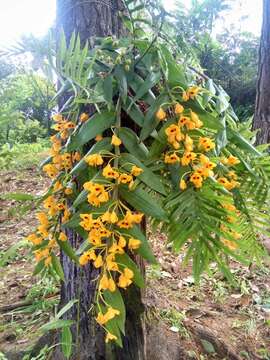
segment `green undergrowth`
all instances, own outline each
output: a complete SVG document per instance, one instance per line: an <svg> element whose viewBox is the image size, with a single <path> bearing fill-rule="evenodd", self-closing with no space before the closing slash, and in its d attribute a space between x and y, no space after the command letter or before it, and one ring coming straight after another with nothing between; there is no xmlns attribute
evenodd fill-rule
<svg viewBox="0 0 270 360"><path fill-rule="evenodd" d="M26 144L16 144L12 146L8 144L3 145L0 149L0 171L11 170L18 170L33 166L38 166L43 158L45 157L49 147L47 140L43 140L38 143Z"/></svg>

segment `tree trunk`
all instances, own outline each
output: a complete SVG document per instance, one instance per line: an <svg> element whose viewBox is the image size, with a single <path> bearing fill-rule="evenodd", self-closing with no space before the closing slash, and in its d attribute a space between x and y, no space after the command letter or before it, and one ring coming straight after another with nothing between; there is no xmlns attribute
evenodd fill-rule
<svg viewBox="0 0 270 360"><path fill-rule="evenodd" d="M270 0L263 0L263 22L262 26L260 46L259 55L258 78L257 83L257 92L253 129L260 129L257 135L257 144L269 143L270 139Z"/></svg>
<svg viewBox="0 0 270 360"><path fill-rule="evenodd" d="M127 308L126 335L123 341L123 349L114 346L106 347L104 343L104 333L101 327L97 325L94 317L93 306L95 300L96 280L100 272L90 264L83 268L79 267L64 254L62 252L61 259L66 280L61 287L61 299L60 306L63 306L71 300L76 299L80 301L66 314L66 318L76 320L76 325L72 330L74 343L72 359L77 360L100 360L104 359L113 360L145 360L144 351L143 326L142 316L144 311L142 303L140 290L132 286L127 290L122 292ZM119 12L124 10L123 4L121 0L100 0L96 1L68 0L57 0L57 34L63 29L68 43L73 32L79 34L82 45L88 40L91 46L95 37L113 36L118 37L123 33L123 29L119 16ZM68 232L68 240L74 249L78 248L83 240L75 233L71 229ZM63 359L58 347L52 359Z"/></svg>

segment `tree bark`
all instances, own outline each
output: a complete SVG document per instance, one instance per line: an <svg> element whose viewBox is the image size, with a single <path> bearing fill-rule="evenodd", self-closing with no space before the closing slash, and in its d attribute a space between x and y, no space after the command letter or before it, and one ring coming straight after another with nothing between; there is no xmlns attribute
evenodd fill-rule
<svg viewBox="0 0 270 360"><path fill-rule="evenodd" d="M263 21L262 26L260 46L259 55L258 78L257 83L257 91L253 129L259 129L256 140L257 144L262 144L270 142L270 0L263 0Z"/></svg>
<svg viewBox="0 0 270 360"><path fill-rule="evenodd" d="M101 37L112 36L118 37L122 34L123 30L122 24L118 13L124 10L124 6L121 0L57 0L57 29L59 34L59 30L63 29L68 41L74 31L80 35L81 42L84 43L88 40L93 44L93 39L96 37Z"/></svg>
<svg viewBox="0 0 270 360"><path fill-rule="evenodd" d="M142 302L140 290L132 286L122 293L127 308L126 335L123 340L123 348L118 348L112 345L110 348L105 346L104 341L104 334L102 328L96 324L93 311L93 305L95 300L96 280L100 272L89 264L84 268L79 267L64 254L62 252L61 259L66 280L61 287L61 297L60 306L62 307L71 300L76 299L80 301L64 316L68 319L72 319L76 321L76 326L72 329L74 345L72 359L75 360L145 360L144 349L143 326L142 318L144 309ZM73 32L79 34L82 45L87 41L93 46L95 37L102 37L111 36L119 37L124 31L118 13L125 10L121 0L100 0L96 1L88 0L57 0L57 36L63 29L68 43ZM83 240L75 233L71 229L68 232L68 240L74 249L78 248ZM52 359L63 359L58 347Z"/></svg>

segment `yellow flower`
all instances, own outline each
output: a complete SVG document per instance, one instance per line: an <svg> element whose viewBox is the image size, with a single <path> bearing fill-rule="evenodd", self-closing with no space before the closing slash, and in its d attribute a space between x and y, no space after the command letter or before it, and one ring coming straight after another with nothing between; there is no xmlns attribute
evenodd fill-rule
<svg viewBox="0 0 270 360"><path fill-rule="evenodd" d="M174 164L180 161L180 159L176 153L171 153L173 154L165 154L165 157L164 162L168 164Z"/></svg>
<svg viewBox="0 0 270 360"><path fill-rule="evenodd" d="M106 193L104 186L99 184L93 183L90 181L83 184L84 189L90 192L87 197L89 203L94 206L97 207L98 205L99 207L102 202L107 202L109 199L109 195L107 191Z"/></svg>
<svg viewBox="0 0 270 360"><path fill-rule="evenodd" d="M67 241L67 237L65 233L64 232L60 232L59 238L57 238L61 241Z"/></svg>
<svg viewBox="0 0 270 360"><path fill-rule="evenodd" d="M43 239L40 237L39 237L35 234L30 234L26 239L30 242L34 244L34 245L38 245L42 243Z"/></svg>
<svg viewBox="0 0 270 360"><path fill-rule="evenodd" d="M229 211L233 211L232 212L236 211L236 207L232 204L223 204L222 206Z"/></svg>
<svg viewBox="0 0 270 360"><path fill-rule="evenodd" d="M115 261L115 255L116 254L112 253L110 254L106 257L106 261L107 269L111 271L118 271L119 269L118 270L118 265Z"/></svg>
<svg viewBox="0 0 270 360"><path fill-rule="evenodd" d="M74 129L75 128L75 124L72 122L67 122L64 127L66 129Z"/></svg>
<svg viewBox="0 0 270 360"><path fill-rule="evenodd" d="M186 125L187 130L192 130L196 129L196 127L195 123L191 120L187 121L185 125Z"/></svg>
<svg viewBox="0 0 270 360"><path fill-rule="evenodd" d="M120 146L122 143L121 139L115 135L112 136L111 144L115 146Z"/></svg>
<svg viewBox="0 0 270 360"><path fill-rule="evenodd" d="M175 148L179 147L179 146L178 142L182 140L183 140L184 136L181 132L180 129L180 127L174 124L173 124L166 128L165 133L167 136L168 142L171 144L176 145ZM176 142L177 144L177 145L175 144Z"/></svg>
<svg viewBox="0 0 270 360"><path fill-rule="evenodd" d="M185 91L183 91L182 98L184 102L185 100L185 102L189 100L189 96L187 92Z"/></svg>
<svg viewBox="0 0 270 360"><path fill-rule="evenodd" d="M97 154L91 154L93 155L89 155L84 159L87 164L91 166L95 166L95 167L103 164L104 162L104 161L101 155Z"/></svg>
<svg viewBox="0 0 270 360"><path fill-rule="evenodd" d="M175 106L174 111L176 112L174 113L178 115L182 113L183 113L184 109L184 108L181 104L177 103Z"/></svg>
<svg viewBox="0 0 270 360"><path fill-rule="evenodd" d="M68 187L67 187L64 192L65 192L66 195L71 195L73 192L72 188Z"/></svg>
<svg viewBox="0 0 270 360"><path fill-rule="evenodd" d="M87 121L89 119L89 115L86 113L82 113L80 116L80 121L83 122Z"/></svg>
<svg viewBox="0 0 270 360"><path fill-rule="evenodd" d="M46 268L47 267L51 264L52 259L51 256L48 256L45 260L44 265L45 263Z"/></svg>
<svg viewBox="0 0 270 360"><path fill-rule="evenodd" d="M65 140L66 139L67 139L69 135L67 130L62 130L64 131L61 131L60 135L61 139Z"/></svg>
<svg viewBox="0 0 270 360"><path fill-rule="evenodd" d="M196 188L200 188L202 187L203 179L201 175L199 173L195 172L194 172L190 178L190 182L192 182Z"/></svg>
<svg viewBox="0 0 270 360"><path fill-rule="evenodd" d="M82 254L79 259L79 262L81 266L82 266L86 265L89 261L89 259L87 255L88 254Z"/></svg>
<svg viewBox="0 0 270 360"><path fill-rule="evenodd" d="M192 99L194 99L198 94L200 90L200 88L196 86L191 86L193 87L188 88L187 93L188 97Z"/></svg>
<svg viewBox="0 0 270 360"><path fill-rule="evenodd" d="M115 317L115 316L120 315L120 311L111 307L109 307L107 311L104 315L106 322L107 322Z"/></svg>
<svg viewBox="0 0 270 360"><path fill-rule="evenodd" d="M121 183L125 184L129 183L133 181L133 177L131 175L123 173L123 174L120 175L118 179L118 182Z"/></svg>
<svg viewBox="0 0 270 360"><path fill-rule="evenodd" d="M103 260L101 255L98 255L96 259L93 264L95 264L93 265L97 268L100 268L103 264Z"/></svg>
<svg viewBox="0 0 270 360"><path fill-rule="evenodd" d="M109 253L112 254L124 254L124 250L123 247L116 243L113 243L111 247L109 249Z"/></svg>
<svg viewBox="0 0 270 360"><path fill-rule="evenodd" d="M218 177L218 182L222 185L228 190L232 190L233 187L231 182L230 181L229 182L227 178L223 177L219 178Z"/></svg>
<svg viewBox="0 0 270 360"><path fill-rule="evenodd" d="M118 221L118 217L117 215L114 211L110 213L109 211L108 211L104 213L101 218L103 222L106 222L114 224L115 223Z"/></svg>
<svg viewBox="0 0 270 360"><path fill-rule="evenodd" d="M182 190L185 190L187 187L187 185L184 179L181 179L179 184L179 188Z"/></svg>
<svg viewBox="0 0 270 360"><path fill-rule="evenodd" d="M214 148L215 148L215 144L210 138L204 137L200 137L199 140L199 147L203 149L205 151L209 151Z"/></svg>
<svg viewBox="0 0 270 360"><path fill-rule="evenodd" d="M128 268L125 268L123 272L120 276L119 278L118 285L119 287L124 288L128 287L132 282L134 275L133 271Z"/></svg>
<svg viewBox="0 0 270 360"><path fill-rule="evenodd" d="M117 337L109 332L108 332L106 336L105 341L107 343L112 340L117 340Z"/></svg>
<svg viewBox="0 0 270 360"><path fill-rule="evenodd" d="M106 178L110 178L117 179L119 177L119 173L115 170L108 164L103 170L102 175Z"/></svg>
<svg viewBox="0 0 270 360"><path fill-rule="evenodd" d="M131 250L135 250L139 248L141 243L141 241L137 239L133 238L131 238L129 239L128 248Z"/></svg>
<svg viewBox="0 0 270 360"><path fill-rule="evenodd" d="M54 178L56 177L59 171L58 170L54 165L50 164L45 164L47 165L44 165L42 169L43 169L44 173L45 171L49 177L53 179Z"/></svg>
<svg viewBox="0 0 270 360"><path fill-rule="evenodd" d="M64 119L62 115L60 114L54 114L52 117L52 119L56 122L62 122Z"/></svg>
<svg viewBox="0 0 270 360"><path fill-rule="evenodd" d="M199 119L198 115L192 111L191 110L190 114L192 122L195 124L195 128L201 128L203 126L203 122Z"/></svg>
<svg viewBox="0 0 270 360"><path fill-rule="evenodd" d="M79 223L81 227L83 227L86 231L90 231L91 230L93 221L92 216L91 214L80 214L80 218L81 217L83 221L82 221Z"/></svg>
<svg viewBox="0 0 270 360"><path fill-rule="evenodd" d="M107 275L104 274L101 278L100 280L99 287L100 290L107 290L109 286L109 280L107 276Z"/></svg>
<svg viewBox="0 0 270 360"><path fill-rule="evenodd" d="M237 180L238 176L237 175L234 171L229 171L227 175L229 177L234 180Z"/></svg>
<svg viewBox="0 0 270 360"><path fill-rule="evenodd" d="M49 224L49 222L47 214L44 212L40 212L36 214L36 216L40 223L41 224L45 226L48 226Z"/></svg>
<svg viewBox="0 0 270 360"><path fill-rule="evenodd" d="M156 114L156 118L161 121L165 120L166 118L166 112L160 107Z"/></svg>
<svg viewBox="0 0 270 360"><path fill-rule="evenodd" d="M196 156L197 155L193 152L185 151L181 160L181 164L184 166L185 166L189 165L191 161L195 160Z"/></svg>
<svg viewBox="0 0 270 360"><path fill-rule="evenodd" d="M178 124L181 128L182 127L187 124L190 120L190 118L186 116L181 116L178 122Z"/></svg>
<svg viewBox="0 0 270 360"><path fill-rule="evenodd" d="M187 135L186 134L184 144L186 151L187 151L191 152L193 149L193 142L192 138Z"/></svg>
<svg viewBox="0 0 270 360"><path fill-rule="evenodd" d="M114 292L116 289L116 285L113 279L111 278L109 278L108 283L108 289L110 292Z"/></svg>
<svg viewBox="0 0 270 360"><path fill-rule="evenodd" d="M221 239L222 243L226 246L231 250L232 250L232 251L237 249L238 247L238 245L236 244L237 243L227 239Z"/></svg>
<svg viewBox="0 0 270 360"><path fill-rule="evenodd" d="M96 318L97 323L100 325L104 325L106 322L107 321L105 317L102 313L98 313L98 316Z"/></svg>
<svg viewBox="0 0 270 360"><path fill-rule="evenodd" d="M143 168L142 170L141 168L134 165L133 167L132 165L131 174L134 176L138 176L143 172Z"/></svg>
<svg viewBox="0 0 270 360"><path fill-rule="evenodd" d="M230 155L227 160L227 164L230 165L236 165L240 163L240 160L236 157L232 155Z"/></svg>

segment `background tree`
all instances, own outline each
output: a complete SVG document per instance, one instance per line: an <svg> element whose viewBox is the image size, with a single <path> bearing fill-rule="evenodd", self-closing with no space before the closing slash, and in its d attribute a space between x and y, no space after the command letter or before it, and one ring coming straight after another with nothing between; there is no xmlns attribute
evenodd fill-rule
<svg viewBox="0 0 270 360"><path fill-rule="evenodd" d="M54 105L53 99L55 92L53 85L45 78L31 72L25 72L14 67L11 73L0 81L1 86L0 91L0 129L2 130L0 136L0 143L8 142L12 144L16 142L20 143L27 142L36 142L39 137L45 137L50 133L51 119L50 121L51 109Z"/></svg>
<svg viewBox="0 0 270 360"><path fill-rule="evenodd" d="M258 73L257 90L256 105L253 126L254 129L260 129L257 135L257 143L262 144L269 143L270 139L270 71L270 0L263 0L263 19L260 44L259 59Z"/></svg>
<svg viewBox="0 0 270 360"><path fill-rule="evenodd" d="M229 95L235 111L241 120L245 120L254 114L255 105L257 68L259 41L258 37L251 33L247 32L242 32L237 28L231 26L229 29L223 27L217 34L216 27L221 17L227 14L231 11L232 2L225 0L206 0L202 1L193 1L191 7L187 8L179 0L175 17L173 21L175 28L176 35L179 46L183 51L183 55L188 63L193 62L193 65L199 69L222 86Z"/></svg>

